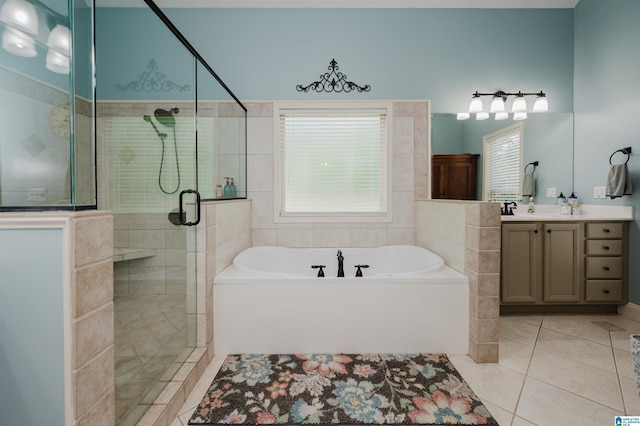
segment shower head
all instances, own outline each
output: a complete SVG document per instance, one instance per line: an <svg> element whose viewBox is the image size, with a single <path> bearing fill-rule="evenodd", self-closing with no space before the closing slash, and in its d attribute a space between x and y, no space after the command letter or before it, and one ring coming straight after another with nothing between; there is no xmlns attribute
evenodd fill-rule
<svg viewBox="0 0 640 426"><path fill-rule="evenodd" d="M151 125L156 132L159 138L163 139L167 137L167 134L165 133L161 133L153 122L150 116L148 115L144 115L143 117L144 121L145 121L151 124Z"/></svg>
<svg viewBox="0 0 640 426"><path fill-rule="evenodd" d="M170 110L158 109L154 110L154 115L157 121L166 127L170 127L175 128L175 119L173 114L179 112L179 108L174 108Z"/></svg>

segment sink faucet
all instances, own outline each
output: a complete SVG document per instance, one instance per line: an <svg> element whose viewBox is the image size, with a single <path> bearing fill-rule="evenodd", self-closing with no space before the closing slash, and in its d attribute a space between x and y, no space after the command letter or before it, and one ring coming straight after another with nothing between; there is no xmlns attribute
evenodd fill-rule
<svg viewBox="0 0 640 426"><path fill-rule="evenodd" d="M338 262L338 270L337 277L344 277L344 270L343 266L344 258L341 250L338 250L337 254Z"/></svg>
<svg viewBox="0 0 640 426"><path fill-rule="evenodd" d="M513 205L515 207L517 207L517 203L515 202L503 202L504 206L501 210L501 215L514 215L513 210L513 208L508 207L511 205Z"/></svg>

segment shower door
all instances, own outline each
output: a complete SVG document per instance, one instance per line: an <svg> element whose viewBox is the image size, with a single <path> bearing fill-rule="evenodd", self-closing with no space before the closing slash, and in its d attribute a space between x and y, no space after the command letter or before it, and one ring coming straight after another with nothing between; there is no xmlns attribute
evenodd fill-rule
<svg viewBox="0 0 640 426"><path fill-rule="evenodd" d="M124 8L98 7L96 11L97 84L98 208L112 211L114 216L114 272L116 425L135 425L196 346L196 228L199 218L196 151L196 59L158 17L140 1L140 7Z"/></svg>

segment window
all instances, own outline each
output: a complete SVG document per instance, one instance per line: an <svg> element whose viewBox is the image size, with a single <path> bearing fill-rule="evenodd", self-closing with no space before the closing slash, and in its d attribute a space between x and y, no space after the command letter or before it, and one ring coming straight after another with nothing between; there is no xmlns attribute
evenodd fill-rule
<svg viewBox="0 0 640 426"><path fill-rule="evenodd" d="M515 201L521 199L521 191L522 149L523 143L522 139L523 127L522 122L484 136L484 160L483 201Z"/></svg>
<svg viewBox="0 0 640 426"><path fill-rule="evenodd" d="M343 103L330 105L288 104L277 104L274 110L276 120L274 205L276 222L390 221L390 160L388 137L389 133L387 115L390 108L387 104L374 103L362 104Z"/></svg>

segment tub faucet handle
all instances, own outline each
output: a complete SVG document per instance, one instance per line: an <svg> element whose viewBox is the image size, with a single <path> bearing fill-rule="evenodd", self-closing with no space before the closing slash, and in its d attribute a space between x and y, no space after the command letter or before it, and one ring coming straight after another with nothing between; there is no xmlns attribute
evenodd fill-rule
<svg viewBox="0 0 640 426"><path fill-rule="evenodd" d="M356 269L357 267L356 275L354 276L359 277L363 277L363 272L362 274L361 268L369 268L369 265L355 265Z"/></svg>
<svg viewBox="0 0 640 426"><path fill-rule="evenodd" d="M322 277L326 276L324 274L323 268L327 266L325 265L312 265L311 267L315 269L319 269L317 277Z"/></svg>

